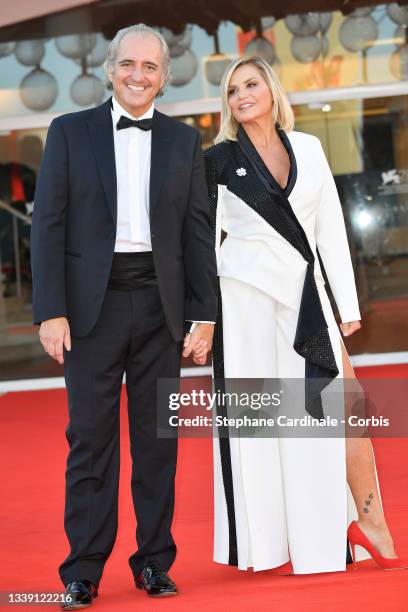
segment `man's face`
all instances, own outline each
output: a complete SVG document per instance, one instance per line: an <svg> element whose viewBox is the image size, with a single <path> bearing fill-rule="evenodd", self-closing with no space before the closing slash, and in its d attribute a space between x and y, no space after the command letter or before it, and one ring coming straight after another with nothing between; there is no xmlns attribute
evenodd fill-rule
<svg viewBox="0 0 408 612"><path fill-rule="evenodd" d="M153 34L143 34L130 32L122 39L119 46L116 60L113 67L109 71L108 75L112 83L114 95L119 104L135 117L141 116L148 110L163 84L163 68L161 47L158 39Z"/></svg>

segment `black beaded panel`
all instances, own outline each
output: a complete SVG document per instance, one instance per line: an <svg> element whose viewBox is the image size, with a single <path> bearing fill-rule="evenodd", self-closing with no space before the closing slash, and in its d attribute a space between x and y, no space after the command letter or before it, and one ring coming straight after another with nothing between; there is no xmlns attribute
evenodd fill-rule
<svg viewBox="0 0 408 612"><path fill-rule="evenodd" d="M219 442L222 474L227 511L229 534L229 565L238 566L238 556L235 511L230 442L228 434L228 427L218 427ZM207 181L212 223L215 242L216 226L216 219L218 192L218 184L222 184L225 163L229 156L228 152L230 147L228 143L222 143L212 148L205 156ZM213 342L214 393L222 397L225 392L224 354L223 345L223 336L221 292L218 288L218 311ZM216 409L217 414L223 417L227 416L226 406L217 402Z"/></svg>
<svg viewBox="0 0 408 612"><path fill-rule="evenodd" d="M330 338L326 330L322 330L316 334L299 346L299 350L304 356L307 359L313 363L324 367L328 369L334 369L333 361L331 356L332 350Z"/></svg>
<svg viewBox="0 0 408 612"><path fill-rule="evenodd" d="M314 262L308 264L305 277L300 306L298 322L294 344L295 350L309 362L321 367L324 370L319 374L317 369L315 376L327 377L332 378L338 375L338 370L328 331L326 322L314 274Z"/></svg>
<svg viewBox="0 0 408 612"><path fill-rule="evenodd" d="M228 168L228 161L230 157L232 148L231 144L228 142L223 142L212 147L205 152L204 155L206 170L206 175L210 205L212 224L215 240L216 226L216 217L218 190L218 185L222 184L226 185L226 171Z"/></svg>

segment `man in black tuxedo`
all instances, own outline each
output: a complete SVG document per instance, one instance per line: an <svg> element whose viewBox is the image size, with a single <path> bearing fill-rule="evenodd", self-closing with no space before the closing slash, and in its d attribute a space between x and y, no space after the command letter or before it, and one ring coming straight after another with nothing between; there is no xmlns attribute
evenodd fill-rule
<svg viewBox="0 0 408 612"><path fill-rule="evenodd" d="M137 520L137 551L128 559L137 586L153 596L177 594L177 589L167 573L177 553L171 533L177 448L177 439L158 439L156 429L156 388L157 378L179 378L185 320L195 322L194 330L184 338L184 356L192 353L196 363L204 363L211 346L216 310L216 267L200 138L196 130L154 110L153 103L169 79L169 52L163 37L142 24L119 31L110 45L105 65L108 87L113 89L113 97L97 108L64 115L51 122L36 190L32 230L33 303L35 323L40 324L40 339L47 353L64 365L69 404L67 436L70 447L66 475L65 529L72 549L58 571L71 599L64 609L90 604L97 593L104 565L112 549L117 529L119 462L119 404L123 373L126 377L132 461L132 494Z"/></svg>

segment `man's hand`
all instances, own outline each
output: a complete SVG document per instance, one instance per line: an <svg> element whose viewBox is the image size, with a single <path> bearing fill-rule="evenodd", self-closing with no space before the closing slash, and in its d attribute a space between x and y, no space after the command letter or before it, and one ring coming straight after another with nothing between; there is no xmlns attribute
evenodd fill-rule
<svg viewBox="0 0 408 612"><path fill-rule="evenodd" d="M71 344L70 329L68 321L65 317L60 317L47 320L42 322L39 331L40 340L43 347L48 354L60 364L64 364L63 351L64 345L67 351L71 351Z"/></svg>
<svg viewBox="0 0 408 612"><path fill-rule="evenodd" d="M206 363L207 353L211 350L214 331L214 324L198 323L192 333L187 333L184 342L183 357L188 357L191 353L193 356L193 361L198 365L203 365Z"/></svg>
<svg viewBox="0 0 408 612"><path fill-rule="evenodd" d="M344 336L349 336L353 334L356 331L361 328L361 324L360 321L353 321L351 322L341 323L340 326L342 332Z"/></svg>

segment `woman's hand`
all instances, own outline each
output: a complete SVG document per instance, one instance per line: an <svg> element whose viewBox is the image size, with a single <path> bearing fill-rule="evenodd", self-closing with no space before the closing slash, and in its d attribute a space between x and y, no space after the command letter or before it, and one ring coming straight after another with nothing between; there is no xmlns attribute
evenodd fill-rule
<svg viewBox="0 0 408 612"><path fill-rule="evenodd" d="M353 321L340 324L340 328L344 336L349 336L353 334L356 331L361 328L361 322L357 320L358 321Z"/></svg>
<svg viewBox="0 0 408 612"><path fill-rule="evenodd" d="M183 357L189 357L192 353L193 361L198 365L204 365L207 357L207 353L211 350L215 324L197 323L193 332L186 335L183 348Z"/></svg>

